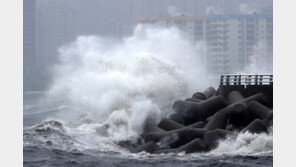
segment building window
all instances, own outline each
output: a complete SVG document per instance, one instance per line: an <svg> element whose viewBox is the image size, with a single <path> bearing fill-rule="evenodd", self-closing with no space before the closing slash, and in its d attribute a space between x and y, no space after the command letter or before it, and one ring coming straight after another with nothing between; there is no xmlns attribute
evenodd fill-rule
<svg viewBox="0 0 296 167"><path fill-rule="evenodd" d="M256 27L255 26L254 24L246 24L246 28L252 29Z"/></svg>
<svg viewBox="0 0 296 167"><path fill-rule="evenodd" d="M273 19L267 19L266 22L269 23L273 23Z"/></svg>
<svg viewBox="0 0 296 167"><path fill-rule="evenodd" d="M267 24L266 27L268 29L272 29L273 27L273 25L271 24Z"/></svg>
<svg viewBox="0 0 296 167"><path fill-rule="evenodd" d="M246 21L249 22L254 22L255 21L254 18L247 18Z"/></svg>
<svg viewBox="0 0 296 167"><path fill-rule="evenodd" d="M267 36L267 40L273 40L273 36Z"/></svg>

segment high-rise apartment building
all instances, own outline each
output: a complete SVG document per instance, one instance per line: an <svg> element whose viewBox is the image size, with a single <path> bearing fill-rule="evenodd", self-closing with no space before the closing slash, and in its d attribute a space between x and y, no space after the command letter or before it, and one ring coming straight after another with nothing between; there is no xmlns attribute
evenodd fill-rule
<svg viewBox="0 0 296 167"><path fill-rule="evenodd" d="M211 72L218 75L222 74L233 73L244 71L247 66L251 63L251 58L256 58L260 57L264 59L268 65L263 71L272 71L272 24L272 15L252 14L243 14L225 15L208 15L209 20L207 24L208 67Z"/></svg>
<svg viewBox="0 0 296 167"><path fill-rule="evenodd" d="M137 20L141 23L146 24L144 23L152 24L165 27L176 27L185 32L191 40L196 41L205 41L206 39L206 24L207 18L205 17L199 17L179 16L169 16L167 17L138 17Z"/></svg>
<svg viewBox="0 0 296 167"><path fill-rule="evenodd" d="M207 8L208 13L207 17L199 17L185 16L178 12L174 12L174 8L169 8L170 17L140 17L137 19L139 23L146 23L168 27L173 26L177 27L187 33L190 38L195 41L204 41L207 45L207 55L206 57L207 67L210 74L210 79L214 79L219 78L219 75L232 73L245 72L248 67L252 65L252 63L262 63L259 64L261 72L272 72L273 39L273 19L272 14L256 14L258 11L252 8L244 4L240 6L242 14L221 14L223 11L211 7Z"/></svg>
<svg viewBox="0 0 296 167"><path fill-rule="evenodd" d="M168 6L168 16L158 17L138 17L137 20L140 23L147 24L145 23L166 27L176 27L185 32L191 40L196 41L205 41L206 39L206 27L207 19L206 17L202 17L186 16L179 11L179 9L174 6Z"/></svg>

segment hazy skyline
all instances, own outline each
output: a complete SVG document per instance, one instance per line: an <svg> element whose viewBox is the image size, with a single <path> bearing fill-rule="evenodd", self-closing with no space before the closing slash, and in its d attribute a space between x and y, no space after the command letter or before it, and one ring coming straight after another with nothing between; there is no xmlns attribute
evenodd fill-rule
<svg viewBox="0 0 296 167"><path fill-rule="evenodd" d="M82 1L76 0L35 0L36 5L33 12L34 16L31 27L28 27L32 33L34 31L34 40L33 44L34 52L31 56L23 55L29 57L27 65L31 67L23 67L26 68L34 68L31 77L33 83L38 83L41 81L46 85L50 79L50 68L57 62L58 52L58 48L74 40L81 35L92 35L107 36L113 38L120 38L125 27L129 28L134 27L137 23L136 18L140 16L167 16L167 7L172 5L178 7L181 13L190 16L206 16L206 6L212 6L222 8L225 14L233 14L238 13L238 5L242 3L246 3L256 8L262 12L272 13L272 0L181 0L132 0L128 1L106 0L86 0ZM34 1L34 0L26 0L25 4ZM32 40L32 38L24 38L24 40ZM26 44L28 41L24 41Z"/></svg>

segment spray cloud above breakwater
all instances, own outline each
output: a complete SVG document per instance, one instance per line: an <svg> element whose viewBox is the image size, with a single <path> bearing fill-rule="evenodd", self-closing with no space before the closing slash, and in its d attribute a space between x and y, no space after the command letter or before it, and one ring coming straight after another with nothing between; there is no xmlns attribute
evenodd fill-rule
<svg viewBox="0 0 296 167"><path fill-rule="evenodd" d="M53 71L55 76L49 94L49 99L61 99L71 106L88 116L94 122L99 123L108 123L108 133L111 134L119 131L124 134L124 138L120 135L115 137L119 140L135 136L141 132L143 124L148 117L152 117L158 121L163 117L170 113L172 104L176 100L185 97L191 96L191 94L208 86L205 67L205 63L202 60L204 48L197 44L192 42L179 30L175 28L163 28L139 25L135 29L133 35L124 39L120 42L113 39L96 36L81 36L75 41L70 44L63 47L59 50L60 54L60 64L56 65Z"/></svg>

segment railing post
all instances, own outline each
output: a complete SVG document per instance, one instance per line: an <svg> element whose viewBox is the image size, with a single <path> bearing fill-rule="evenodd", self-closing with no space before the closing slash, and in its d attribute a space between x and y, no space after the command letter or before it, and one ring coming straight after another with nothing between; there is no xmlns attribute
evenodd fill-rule
<svg viewBox="0 0 296 167"><path fill-rule="evenodd" d="M233 80L234 85L237 85L237 82L236 84L237 80L237 76L235 74Z"/></svg>
<svg viewBox="0 0 296 167"><path fill-rule="evenodd" d="M223 81L224 75L221 75L220 81L220 85L223 85Z"/></svg>

